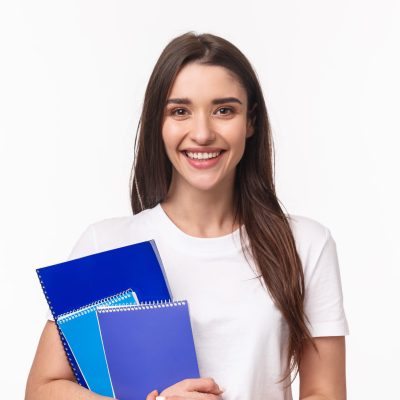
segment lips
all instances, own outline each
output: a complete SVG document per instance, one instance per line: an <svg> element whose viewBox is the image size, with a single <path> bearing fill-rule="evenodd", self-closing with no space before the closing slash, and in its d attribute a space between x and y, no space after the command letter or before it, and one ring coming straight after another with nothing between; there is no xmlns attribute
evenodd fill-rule
<svg viewBox="0 0 400 400"><path fill-rule="evenodd" d="M196 153L213 153L221 151L225 151L224 149L215 147L195 147L191 148L186 148L181 151Z"/></svg>
<svg viewBox="0 0 400 400"><path fill-rule="evenodd" d="M201 151L198 150L196 151L192 149L185 149L180 151L180 152L185 154L190 153L200 153L204 154L215 153L222 153L226 151L227 150L222 149L218 148L220 149L215 149L208 151L203 150Z"/></svg>
<svg viewBox="0 0 400 400"><path fill-rule="evenodd" d="M184 155L185 155L191 159L200 160L215 158L219 156L222 152L222 150L218 150L220 151L210 152L197 152L183 151Z"/></svg>
<svg viewBox="0 0 400 400"><path fill-rule="evenodd" d="M206 159L200 159L190 158L186 153L186 151L182 151L182 153L187 161L189 165L197 169L205 169L213 167L218 164L222 157L225 152L225 150L223 150L219 149L220 153L218 156ZM209 153L208 151L206 152L202 151L201 153ZM213 151L215 152L219 151L217 150L218 151Z"/></svg>

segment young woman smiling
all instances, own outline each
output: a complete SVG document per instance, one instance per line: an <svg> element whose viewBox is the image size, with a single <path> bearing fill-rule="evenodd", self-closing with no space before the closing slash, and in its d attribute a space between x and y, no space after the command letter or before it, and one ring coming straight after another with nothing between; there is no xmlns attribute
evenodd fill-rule
<svg viewBox="0 0 400 400"><path fill-rule="evenodd" d="M307 217L285 214L281 208L274 187L272 140L267 112L262 92L255 73L247 59L233 44L218 36L188 32L172 40L162 52L148 83L141 117L135 165L132 171L131 199L133 216L107 219L90 225L78 241L69 258L74 258L141 241L155 239L163 261L173 297L188 300L201 378L181 381L168 388L158 388L147 396L147 400L153 400L158 396L169 399L291 400L291 374L298 371L300 379L300 398L306 400L344 400L346 396L345 357L345 337L349 332L343 305L343 298L335 242L328 228ZM43 332L27 384L26 399L104 399L75 383L53 322L48 320Z"/></svg>

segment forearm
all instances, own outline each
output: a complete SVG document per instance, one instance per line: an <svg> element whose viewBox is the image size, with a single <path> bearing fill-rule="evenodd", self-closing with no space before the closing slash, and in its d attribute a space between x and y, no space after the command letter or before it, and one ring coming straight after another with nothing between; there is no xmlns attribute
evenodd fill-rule
<svg viewBox="0 0 400 400"><path fill-rule="evenodd" d="M55 400L53 399L62 400L101 400L112 399L112 398L99 395L85 388L74 382L63 379L54 380L34 388L28 388L26 392L25 400Z"/></svg>

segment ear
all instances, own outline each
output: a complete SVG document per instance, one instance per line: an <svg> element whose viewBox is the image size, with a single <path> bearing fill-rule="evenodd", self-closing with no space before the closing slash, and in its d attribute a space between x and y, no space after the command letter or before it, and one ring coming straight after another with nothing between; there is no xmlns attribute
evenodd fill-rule
<svg viewBox="0 0 400 400"><path fill-rule="evenodd" d="M246 138L247 138L251 137L254 133L254 128L253 126L248 124L246 132Z"/></svg>
<svg viewBox="0 0 400 400"><path fill-rule="evenodd" d="M246 134L246 138L247 138L251 137L254 133L255 118L255 114L254 112L257 106L257 103L255 103L251 109L251 110L248 111L247 125Z"/></svg>

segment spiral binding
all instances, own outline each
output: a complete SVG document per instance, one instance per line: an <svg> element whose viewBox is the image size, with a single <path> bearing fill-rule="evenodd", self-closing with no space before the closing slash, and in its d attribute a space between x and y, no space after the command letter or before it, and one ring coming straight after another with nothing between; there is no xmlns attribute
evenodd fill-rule
<svg viewBox="0 0 400 400"><path fill-rule="evenodd" d="M145 302L138 305L124 305L104 306L100 306L97 310L98 314L99 313L120 312L125 311L134 311L152 309L156 309L168 307L172 307L183 306L187 305L187 300L180 300L178 301L169 301Z"/></svg>
<svg viewBox="0 0 400 400"><path fill-rule="evenodd" d="M78 384L82 386L87 387L87 385L82 381L80 373L76 366L74 357L72 356L68 345L65 338L57 322L56 323L57 329L65 352L68 360L73 372ZM36 270L43 292L45 296L53 317L56 321L56 317L51 302L49 298L41 276L39 270Z"/></svg>
<svg viewBox="0 0 400 400"><path fill-rule="evenodd" d="M130 298L128 294L133 293L132 289L128 289L124 291L115 295L110 296L94 302L87 305L71 311L60 315L56 320L61 324L70 321L76 318L92 312L99 306L107 302L115 303L115 302Z"/></svg>

